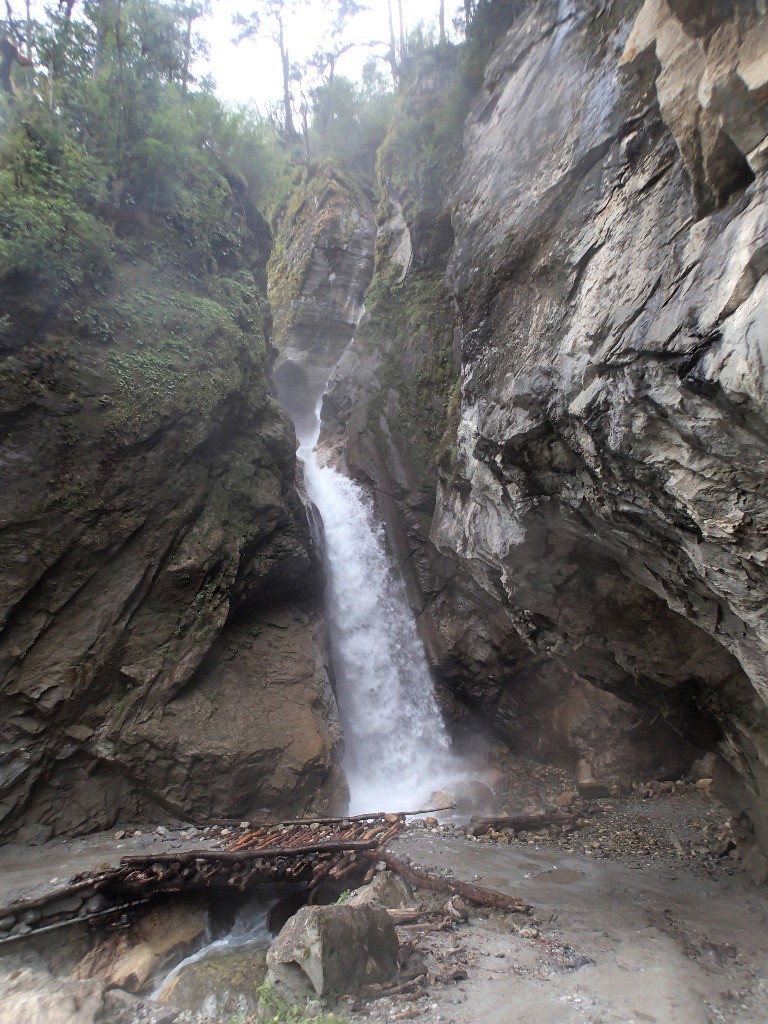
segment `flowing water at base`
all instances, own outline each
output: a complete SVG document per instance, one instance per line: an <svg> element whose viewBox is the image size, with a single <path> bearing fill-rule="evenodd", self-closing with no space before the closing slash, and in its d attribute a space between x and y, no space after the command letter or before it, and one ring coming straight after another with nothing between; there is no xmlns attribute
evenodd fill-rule
<svg viewBox="0 0 768 1024"><path fill-rule="evenodd" d="M180 962L158 982L151 994L151 999L169 1003L178 1008L213 1015L222 1014L245 1015L255 1012L258 1000L257 988L266 974L266 951L272 939L267 924L268 902L245 903L238 911L231 929L226 935L210 942Z"/></svg>
<svg viewBox="0 0 768 1024"><path fill-rule="evenodd" d="M315 449L316 435L299 448L299 457L304 464L307 492L322 516L328 585L327 604L338 698L346 742L344 766L351 792L350 814L378 810L419 810L435 790L445 786L461 772L449 754L449 739L434 697L432 678L402 580L387 553L382 526L377 522L371 500L361 487L331 467L319 465Z"/></svg>

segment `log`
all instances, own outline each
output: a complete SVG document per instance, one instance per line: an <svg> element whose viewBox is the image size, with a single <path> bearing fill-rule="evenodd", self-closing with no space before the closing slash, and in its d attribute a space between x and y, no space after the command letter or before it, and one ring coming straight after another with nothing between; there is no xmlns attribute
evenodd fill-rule
<svg viewBox="0 0 768 1024"><path fill-rule="evenodd" d="M330 842L291 847L275 847L266 849L246 850L238 852L231 851L191 850L175 854L157 854L150 856L126 856L121 859L121 864L128 866L145 866L186 863L192 861L206 861L215 864L222 863L236 863L261 859L273 859L282 857L293 858L301 854L325 854L344 853L352 851L369 851L376 848L378 844L377 840L363 841Z"/></svg>
<svg viewBox="0 0 768 1024"><path fill-rule="evenodd" d="M394 924L399 925L415 922L426 913L421 908L387 908L387 913Z"/></svg>
<svg viewBox="0 0 768 1024"><path fill-rule="evenodd" d="M483 906L513 912L530 913L532 908L517 897L470 883L451 878L442 877L407 865L389 851L378 850L367 855L385 863L387 867L398 874L413 886L424 888L436 892L459 896L463 899L478 906Z"/></svg>
<svg viewBox="0 0 768 1024"><path fill-rule="evenodd" d="M485 834L491 829L501 830L506 828L516 831L533 831L548 827L550 825L574 824L577 820L577 816L563 812L552 812L543 814L521 815L506 815L486 817L471 817L471 834L477 836Z"/></svg>
<svg viewBox="0 0 768 1024"><path fill-rule="evenodd" d="M446 806L409 811L387 812L378 812L351 816L323 818L319 817L289 820L288 821L251 823L260 827L297 825L326 824L340 824L344 822L362 822L383 819L402 818L453 809L455 804Z"/></svg>

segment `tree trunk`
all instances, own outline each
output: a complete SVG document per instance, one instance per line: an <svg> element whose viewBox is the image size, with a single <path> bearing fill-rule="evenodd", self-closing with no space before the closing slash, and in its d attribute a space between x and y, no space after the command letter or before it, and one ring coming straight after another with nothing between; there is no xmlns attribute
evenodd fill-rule
<svg viewBox="0 0 768 1024"><path fill-rule="evenodd" d="M397 52L393 18L392 7L392 0L388 0L388 13L389 23L390 43L388 57L388 61L390 65L392 76L395 83L398 81L398 67Z"/></svg>
<svg viewBox="0 0 768 1024"><path fill-rule="evenodd" d="M439 10L439 46L446 46L445 17L445 0L441 0Z"/></svg>
<svg viewBox="0 0 768 1024"><path fill-rule="evenodd" d="M109 36L115 34L118 12L116 0L99 0L98 7L94 18L96 25L97 36L96 41L96 50L94 59L93 76L97 77L98 73L106 62L106 53Z"/></svg>
<svg viewBox="0 0 768 1024"><path fill-rule="evenodd" d="M383 861L389 869L398 874L414 887L420 887L436 892L459 896L463 899L475 905L489 907L514 912L529 913L532 908L517 897L450 877L442 877L406 864L387 850L378 849L369 855L372 859Z"/></svg>
<svg viewBox="0 0 768 1024"><path fill-rule="evenodd" d="M32 26L31 0L26 0L26 57L30 62L32 59L32 37L33 33Z"/></svg>
<svg viewBox="0 0 768 1024"><path fill-rule="evenodd" d="M406 54L406 43L405 28L403 16L402 0L398 0L399 27L400 45L400 60L402 61Z"/></svg>
<svg viewBox="0 0 768 1024"><path fill-rule="evenodd" d="M285 45L284 28L282 14L278 12L277 19L279 33L278 38L282 67L283 85L284 118L285 132L286 136L293 139L297 136L293 121L291 92L290 87L290 66L289 55Z"/></svg>
<svg viewBox="0 0 768 1024"><path fill-rule="evenodd" d="M188 90L192 43L192 27L195 16L194 9L190 4L187 10L184 44L182 74L182 94L186 97Z"/></svg>

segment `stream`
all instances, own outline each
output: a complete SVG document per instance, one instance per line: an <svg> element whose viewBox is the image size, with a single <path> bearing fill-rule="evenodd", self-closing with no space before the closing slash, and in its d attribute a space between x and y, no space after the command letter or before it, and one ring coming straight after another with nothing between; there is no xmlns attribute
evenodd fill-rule
<svg viewBox="0 0 768 1024"><path fill-rule="evenodd" d="M157 982L150 996L154 1000L171 1003L176 1007L215 1016L225 1014L248 1014L255 1011L258 1001L254 980L261 971L266 974L266 953L272 938L267 923L267 915L271 904L262 900L249 901L239 908L229 931L218 938L209 940L204 946L182 960Z"/></svg>

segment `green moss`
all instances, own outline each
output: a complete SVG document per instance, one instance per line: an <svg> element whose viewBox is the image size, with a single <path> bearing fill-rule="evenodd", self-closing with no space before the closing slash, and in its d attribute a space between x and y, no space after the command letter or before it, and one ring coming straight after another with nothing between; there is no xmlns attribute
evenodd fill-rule
<svg viewBox="0 0 768 1024"><path fill-rule="evenodd" d="M324 161L309 172L304 169L297 173L294 189L287 205L281 214L273 252L268 265L269 297L274 316L274 342L278 350L283 346L293 325L304 283L315 253L323 245L323 236L332 234L335 246L343 246L350 241L356 228L354 221L348 215L349 210L360 203L358 186L337 166L329 161Z"/></svg>
<svg viewBox="0 0 768 1024"><path fill-rule="evenodd" d="M307 1012L305 1008L295 1004L290 1004L277 993L268 982L264 982L257 990L260 1000L260 1011L257 1019L263 1024L347 1024L346 1020L334 1014Z"/></svg>
<svg viewBox="0 0 768 1024"><path fill-rule="evenodd" d="M366 299L367 316L358 331L356 342L364 350L381 352L382 360L373 384L368 427L377 433L381 416L387 416L390 426L407 439L409 455L421 479L427 484L435 479L437 463L442 451L451 401L456 389L456 370L452 351L453 321L451 298L445 286L442 268L410 274L400 286L394 284L394 268L388 267L377 274ZM390 397L393 390L397 397L395 409L391 409Z"/></svg>

